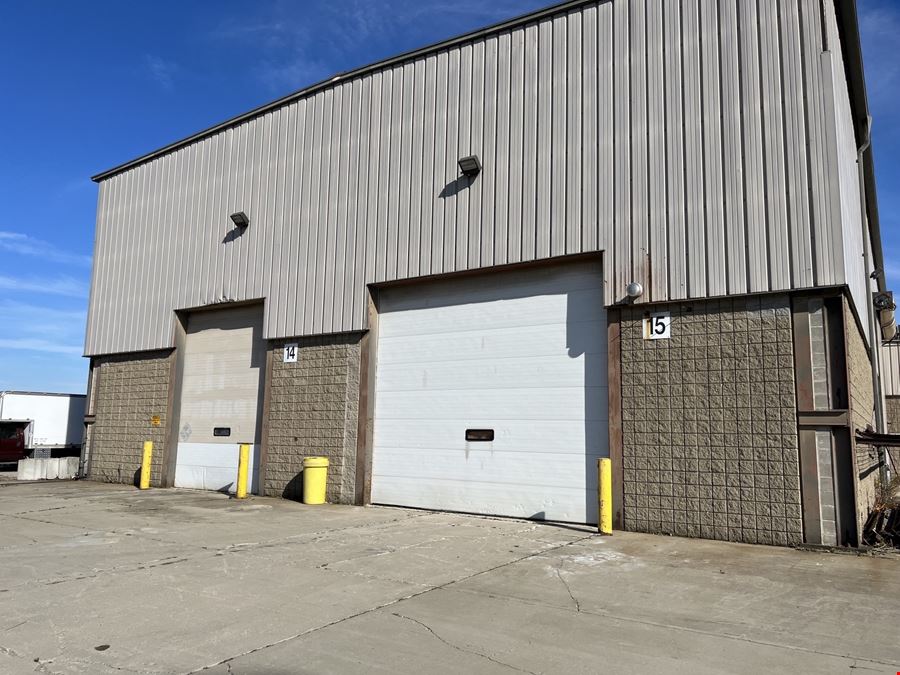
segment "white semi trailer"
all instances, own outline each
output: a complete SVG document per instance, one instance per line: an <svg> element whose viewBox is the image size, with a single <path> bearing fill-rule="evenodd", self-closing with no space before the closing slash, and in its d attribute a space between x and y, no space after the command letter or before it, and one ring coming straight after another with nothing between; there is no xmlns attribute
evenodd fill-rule
<svg viewBox="0 0 900 675"><path fill-rule="evenodd" d="M19 436L22 455L42 457L77 455L81 447L84 425L85 395L11 391L2 391L0 395L0 437L11 436L7 441L12 441L12 435ZM16 461L9 457L2 461Z"/></svg>

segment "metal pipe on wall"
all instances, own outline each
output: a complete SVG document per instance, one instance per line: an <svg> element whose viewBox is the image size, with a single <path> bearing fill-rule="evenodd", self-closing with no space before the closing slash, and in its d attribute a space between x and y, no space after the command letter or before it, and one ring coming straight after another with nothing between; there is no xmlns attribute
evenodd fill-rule
<svg viewBox="0 0 900 675"><path fill-rule="evenodd" d="M881 378L881 331L871 296L870 271L871 264L869 255L870 241L866 203L866 196L864 168L864 156L871 144L872 116L866 116L864 141L857 149L857 163L860 198L860 210L864 264L865 286L867 293L866 314L869 336L869 344L872 355L870 359L874 402L876 433L885 433L884 402ZM878 451L882 485L886 485L890 478L885 449L879 446Z"/></svg>
<svg viewBox="0 0 900 675"><path fill-rule="evenodd" d="M89 474L90 446L93 438L94 404L95 380L97 375L95 359L91 358L89 361L89 368L84 417L84 428L82 436L82 443L79 458L79 466L76 476L81 479L87 478Z"/></svg>

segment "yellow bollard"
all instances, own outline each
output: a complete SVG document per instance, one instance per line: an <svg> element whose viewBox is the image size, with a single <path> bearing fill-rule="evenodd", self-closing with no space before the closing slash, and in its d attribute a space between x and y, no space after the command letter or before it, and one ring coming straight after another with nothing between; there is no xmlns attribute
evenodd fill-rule
<svg viewBox="0 0 900 675"><path fill-rule="evenodd" d="M243 499L247 497L248 468L249 466L250 448L250 444L240 444L239 457L238 475L236 493L236 498Z"/></svg>
<svg viewBox="0 0 900 675"><path fill-rule="evenodd" d="M326 500L327 469L329 462L327 457L308 457L303 459L303 504L324 504Z"/></svg>
<svg viewBox="0 0 900 675"><path fill-rule="evenodd" d="M145 441L143 445L143 451L139 487L142 491L150 488L151 465L153 448L153 441Z"/></svg>
<svg viewBox="0 0 900 675"><path fill-rule="evenodd" d="M613 531L612 523L613 519L612 486L612 471L611 460L607 458L598 459L598 488L599 510L599 518L598 529L601 534L607 535L611 535Z"/></svg>

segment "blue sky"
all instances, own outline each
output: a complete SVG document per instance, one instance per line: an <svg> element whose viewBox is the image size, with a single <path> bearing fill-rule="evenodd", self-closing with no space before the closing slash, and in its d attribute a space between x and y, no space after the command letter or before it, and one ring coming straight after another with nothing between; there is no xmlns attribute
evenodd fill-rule
<svg viewBox="0 0 900 675"><path fill-rule="evenodd" d="M34 0L0 5L0 82L4 96L0 111L0 257L0 388L84 392L88 363L81 357L97 191L89 176L333 74L541 7L550 0L347 0L288 2L116 2L96 0L84 3ZM861 20L874 133L880 209L889 280L900 285L900 201L894 189L900 179L900 61L896 57L896 36L900 34L900 3L895 0L860 0Z"/></svg>

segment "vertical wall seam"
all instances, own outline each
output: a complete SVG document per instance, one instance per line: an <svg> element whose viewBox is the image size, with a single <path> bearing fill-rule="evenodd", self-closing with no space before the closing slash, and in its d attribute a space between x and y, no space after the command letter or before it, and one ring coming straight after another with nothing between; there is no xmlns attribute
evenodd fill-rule
<svg viewBox="0 0 900 675"><path fill-rule="evenodd" d="M765 96L763 84L763 72L764 64L760 32L763 28L760 18L759 0L754 0L756 7L757 40L756 45L757 57L759 64L759 71L756 85L762 132L760 145L762 156L761 168L762 173L763 221L765 236L766 253L769 261L765 264L767 284L765 290L772 290L773 283L770 228L774 226L774 222L769 217L768 168L768 159L765 140L768 132L763 102Z"/></svg>
<svg viewBox="0 0 900 675"><path fill-rule="evenodd" d="M784 103L785 99L785 65L784 48L782 36L783 24L781 12L776 9L775 16L777 27L775 38L778 48L778 66L779 88L782 101L781 110L782 132L782 139L784 150L784 186L786 198L785 205L785 222L788 246L787 259L789 287L793 288L800 271L794 265L796 244L794 240L792 224L791 193L789 146L788 139L788 124L787 107Z"/></svg>
<svg viewBox="0 0 900 675"><path fill-rule="evenodd" d="M742 33L742 14L741 9L742 5L738 2L736 8L737 40L736 51L738 70L738 93L740 126L739 143L743 177L743 219L745 250L745 263L746 287L749 292L753 290L752 282L750 250L749 244L750 232L748 218L749 212L746 193L746 180L748 165L748 161L746 153L745 134L746 122L744 113L745 105L744 89L742 85L744 76L743 51L740 46L740 37Z"/></svg>
<svg viewBox="0 0 900 675"><path fill-rule="evenodd" d="M685 298L691 298L693 292L690 273L691 261L689 239L687 189L687 180L683 180L681 188L682 205L681 212L685 260L685 273L684 277L685 285ZM680 69L680 80L679 84L680 90L681 120L681 136L683 145L687 134L685 76L685 49L683 33L684 23L684 10L680 1L678 5L680 34L679 45L681 56L679 61ZM687 177L687 151L681 153L682 175Z"/></svg>
<svg viewBox="0 0 900 675"><path fill-rule="evenodd" d="M700 146L700 163L702 176L703 230L703 249L706 253L705 257L708 261L710 252L709 244L708 201L707 169L706 164L706 144L705 130L707 123L703 106L705 100L704 73L703 26L702 7L698 4L698 41L700 110L700 128L699 132ZM705 295L709 295L711 288L710 264L706 264L704 268L705 288Z"/></svg>
<svg viewBox="0 0 900 675"><path fill-rule="evenodd" d="M726 157L724 137L725 122L724 117L725 106L724 87L723 83L725 78L722 66L723 61L722 38L722 22L723 2L717 2L715 16L717 32L719 36L717 43L717 56L719 65L717 82L720 106L719 111L720 143L719 151L721 164L720 179L720 184L722 188L722 218L724 257L723 263L724 285L725 295L733 294L731 275L731 268L729 226L730 200L725 175Z"/></svg>
<svg viewBox="0 0 900 675"><path fill-rule="evenodd" d="M804 126L805 154L805 160L807 164L807 185L808 197L810 206L806 226L809 232L811 248L811 281L814 286L820 283L817 252L820 245L816 235L817 228L820 224L816 219L817 210L814 205L816 200L814 186L812 152L812 131L809 124L810 116L809 90L810 84L807 78L807 69L809 65L805 37L807 30L803 6L798 5L798 18L800 47L799 51L800 63L800 77L802 92L802 102Z"/></svg>

